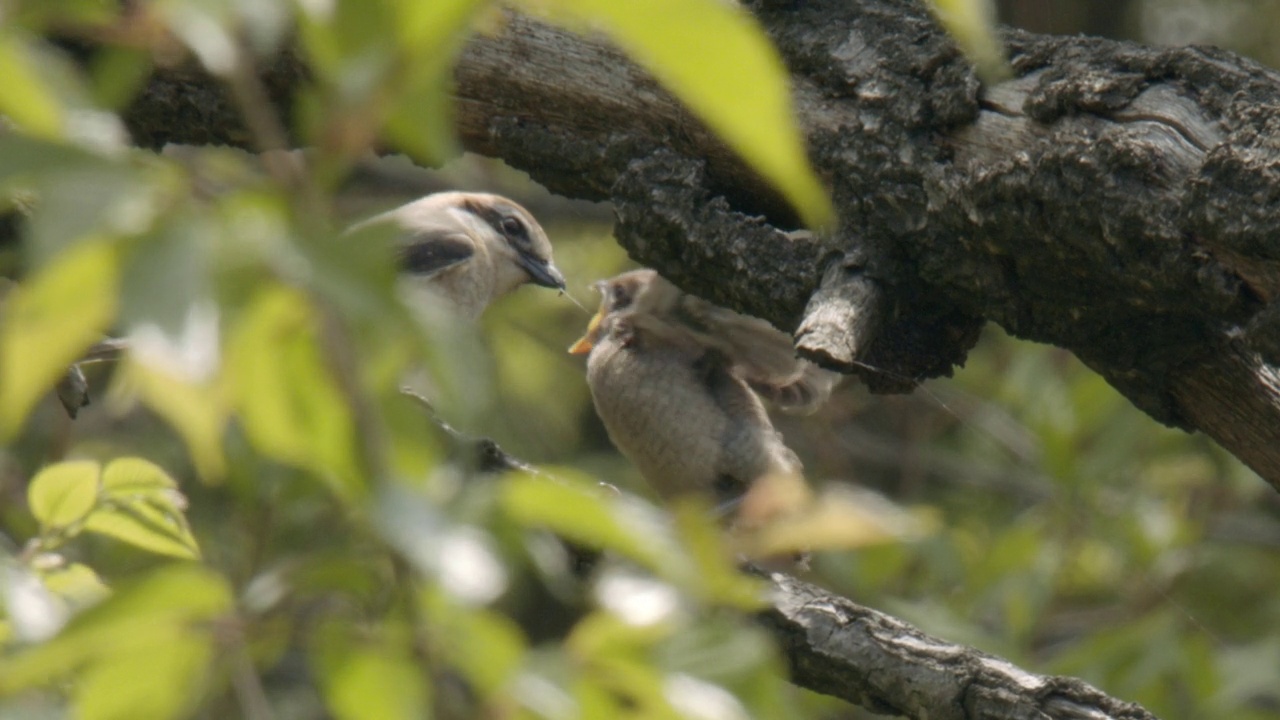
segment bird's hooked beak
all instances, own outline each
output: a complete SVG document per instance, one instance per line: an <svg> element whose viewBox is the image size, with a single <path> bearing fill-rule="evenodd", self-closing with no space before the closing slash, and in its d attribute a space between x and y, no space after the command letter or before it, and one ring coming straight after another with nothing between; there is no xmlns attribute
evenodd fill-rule
<svg viewBox="0 0 1280 720"><path fill-rule="evenodd" d="M517 264L530 275L534 284L548 288L560 290L563 294L566 290L566 282L564 277L561 273L550 261L542 260L524 253L517 253Z"/></svg>
<svg viewBox="0 0 1280 720"><path fill-rule="evenodd" d="M603 307L590 320L585 334L572 345L568 350L569 354L579 355L589 353L599 339L604 313Z"/></svg>

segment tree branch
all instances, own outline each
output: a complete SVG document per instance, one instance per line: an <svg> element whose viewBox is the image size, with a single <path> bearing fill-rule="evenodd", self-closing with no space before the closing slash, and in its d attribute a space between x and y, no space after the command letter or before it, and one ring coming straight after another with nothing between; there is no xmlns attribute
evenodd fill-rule
<svg viewBox="0 0 1280 720"><path fill-rule="evenodd" d="M1039 718L1067 720L1103 719L1154 720L1154 716L1137 704L1120 701L1075 678L1031 674L1000 658L934 638L900 620L791 577L776 572L769 576L774 585L773 606L761 616L790 658L794 682L809 689L844 699L876 712L937 720Z"/></svg>
<svg viewBox="0 0 1280 720"><path fill-rule="evenodd" d="M1006 33L1016 78L983 89L949 38L915 0L749 2L793 71L793 93L813 161L831 189L842 220L830 238L803 238L794 233L795 217L782 199L649 77L609 45L513 14L500 32L470 40L455 69L459 132L466 148L505 159L559 194L614 201L619 239L635 259L714 302L796 329L830 265L856 254L883 311L847 314L850 347L806 350L840 368L856 355L864 379L875 390L898 392L961 363L985 320L993 320L1016 336L1070 349L1145 412L1161 422L1207 433L1280 488L1280 401L1269 362L1280 342L1272 299L1280 290L1280 150L1270 140L1280 128L1280 76L1247 60L1206 48L1152 48L1101 40ZM246 135L217 84L191 71L160 71L127 115L138 142L246 143ZM305 73L297 57L288 52L263 71L275 107L289 107ZM841 320L823 320L830 338Z"/></svg>

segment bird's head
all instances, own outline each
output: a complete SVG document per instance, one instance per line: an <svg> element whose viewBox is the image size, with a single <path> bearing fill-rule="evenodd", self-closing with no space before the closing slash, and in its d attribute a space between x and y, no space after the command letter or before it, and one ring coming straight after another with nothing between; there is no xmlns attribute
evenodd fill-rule
<svg viewBox="0 0 1280 720"><path fill-rule="evenodd" d="M498 274L497 281L499 295L528 283L559 290L565 292L566 280L553 263L551 243L542 227L525 208L511 200L498 195L479 193L451 193L459 211L469 213L481 222L473 224L480 236L479 239L494 259Z"/></svg>
<svg viewBox="0 0 1280 720"><path fill-rule="evenodd" d="M624 315L633 315L652 312L654 303L663 300L664 288L673 287L650 269L640 269L627 272L610 279L596 282L592 286L601 296L600 307L590 321L586 333L568 349L571 354L587 354L609 330L615 319Z"/></svg>

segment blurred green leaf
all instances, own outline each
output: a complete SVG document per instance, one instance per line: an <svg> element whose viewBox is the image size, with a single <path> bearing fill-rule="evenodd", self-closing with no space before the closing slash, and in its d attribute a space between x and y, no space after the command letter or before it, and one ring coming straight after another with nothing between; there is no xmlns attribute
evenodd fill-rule
<svg viewBox="0 0 1280 720"><path fill-rule="evenodd" d="M476 14L491 3L487 0L443 0L436 2L413 2L342 0L302 14L302 39L323 86L311 102L319 112L312 113L316 144L349 156L364 150L384 128L391 141L417 159L439 161L457 153L450 93L452 63Z"/></svg>
<svg viewBox="0 0 1280 720"><path fill-rule="evenodd" d="M33 478L28 488L28 503L33 514L40 523L42 532L66 528L85 517L96 504L100 466L95 461L69 461L46 467Z"/></svg>
<svg viewBox="0 0 1280 720"><path fill-rule="evenodd" d="M429 588L422 596L422 605L427 615L439 629L442 652L449 662L463 672L479 694L488 698L509 689L525 657L526 650L524 638L519 628L508 618L487 610L462 606L441 592Z"/></svg>
<svg viewBox="0 0 1280 720"><path fill-rule="evenodd" d="M86 565L78 563L71 564L41 573L42 579L49 590L68 601L73 608L84 608L100 602L110 595L110 590L95 571Z"/></svg>
<svg viewBox="0 0 1280 720"><path fill-rule="evenodd" d="M17 432L36 401L53 386L75 360L108 329L116 314L118 273L116 252L106 241L91 241L67 250L58 260L40 271L6 299L0 331L0 437L11 437Z"/></svg>
<svg viewBox="0 0 1280 720"><path fill-rule="evenodd" d="M0 83L0 113L12 120L25 132L42 138L51 139L60 137L63 131L65 110L58 98L56 91L47 84L38 69L39 57L32 41L9 30L0 34L0 76L4 77L4 82Z"/></svg>
<svg viewBox="0 0 1280 720"><path fill-rule="evenodd" d="M549 529L569 539L594 548L612 550L660 573L674 558L663 553L664 549L674 551L670 544L670 530L653 526L658 522L656 517L644 518L645 513L635 506L627 508L620 503L608 501L610 490L598 485L594 487L584 482L555 480L530 475L513 475L508 478L503 491L502 504L508 513L524 525ZM667 542L660 540L665 534Z"/></svg>
<svg viewBox="0 0 1280 720"><path fill-rule="evenodd" d="M417 666L407 652L394 650L384 645L373 646L358 645L349 649L340 663L328 672L325 685L325 691L328 707L339 720L385 720L391 718L422 718L428 716L429 702L429 682L423 670Z"/></svg>
<svg viewBox="0 0 1280 720"><path fill-rule="evenodd" d="M166 624L109 656L89 665L77 676L73 694L77 718L84 720L160 720L185 717L188 709L201 699L200 688L213 655L213 643L210 637L194 637L184 628L175 624Z"/></svg>
<svg viewBox="0 0 1280 720"><path fill-rule="evenodd" d="M603 30L680 98L756 170L782 192L800 214L806 225L815 228L834 223L834 210L822 184L810 166L790 101L788 73L779 55L758 23L737 4L714 0L652 0L642 3L611 0L559 0L527 3L534 10L553 8L551 17L576 29Z"/></svg>
<svg viewBox="0 0 1280 720"><path fill-rule="evenodd" d="M98 0L29 0L25 2L11 3L8 11L13 15L9 18L16 26L40 27L53 23L72 23L88 25L104 24L116 18L121 9L115 4Z"/></svg>
<svg viewBox="0 0 1280 720"><path fill-rule="evenodd" d="M676 527L684 548L696 565L695 579L706 601L750 611L762 608L765 603L765 583L759 579L745 574L738 569L735 557L715 519L711 508L700 502L684 502L677 505L675 512Z"/></svg>
<svg viewBox="0 0 1280 720"><path fill-rule="evenodd" d="M591 683L602 687L618 702L633 709L639 717L678 717L665 697L663 672L651 659L654 646L673 631L673 627L661 625L635 626L606 613L593 613L577 624L564 643L575 661L583 665Z"/></svg>
<svg viewBox="0 0 1280 720"><path fill-rule="evenodd" d="M346 497L362 490L356 455L354 422L348 404L337 385L321 346L319 319L305 296L281 285L262 291L238 324L230 346L228 366L240 415L247 435L267 456L314 472Z"/></svg>
<svg viewBox="0 0 1280 720"><path fill-rule="evenodd" d="M228 402L221 386L212 382L193 382L177 378L165 371L145 365L133 356L127 356L117 370L115 389L117 395L137 395L157 414L174 427L182 438L201 477L207 481L220 480L226 473L226 461L222 447L222 440L229 415Z"/></svg>
<svg viewBox="0 0 1280 720"><path fill-rule="evenodd" d="M123 110L141 88L152 72L153 68L150 54L135 48L103 47L91 61L92 90L95 102L101 106L118 110Z"/></svg>
<svg viewBox="0 0 1280 720"><path fill-rule="evenodd" d="M452 102L452 64L476 15L491 4L490 0L442 0L435 2L399 2L396 26L398 46L406 56L407 73L387 119L387 133L394 143L419 160L439 162L458 153Z"/></svg>
<svg viewBox="0 0 1280 720"><path fill-rule="evenodd" d="M995 0L929 0L929 5L945 28L955 39L968 58L975 66L980 78L987 83L994 83L1010 77L1012 72L1006 61L1004 47L997 34Z"/></svg>
<svg viewBox="0 0 1280 720"><path fill-rule="evenodd" d="M192 564L180 564L160 568L137 582L122 588L112 597L75 617L59 635L48 641L0 659L0 695L26 688L46 685L82 667L93 674L93 665L111 665L119 660L131 665L139 655L149 655L158 664L172 663L179 668L190 669L189 658L195 654L188 642L211 643L209 622L232 609L232 596L226 581L211 571ZM138 692L149 691L152 671L165 678L166 669L151 666L149 671L132 677L130 683L139 687ZM174 691L189 695L194 689L175 682ZM176 647L175 657L166 657L164 647ZM95 696L90 703L110 703ZM149 678L147 682L138 682L141 677Z"/></svg>

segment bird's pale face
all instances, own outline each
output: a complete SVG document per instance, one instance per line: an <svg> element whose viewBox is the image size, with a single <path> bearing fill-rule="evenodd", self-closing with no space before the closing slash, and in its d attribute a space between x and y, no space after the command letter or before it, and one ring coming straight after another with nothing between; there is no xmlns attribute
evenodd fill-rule
<svg viewBox="0 0 1280 720"><path fill-rule="evenodd" d="M553 263L551 244L544 230L528 211L515 202L497 195L473 193L457 193L458 209L477 218L479 227L485 235L486 246L493 255L508 261L499 282L505 290L529 283L564 291L566 286L564 277Z"/></svg>

